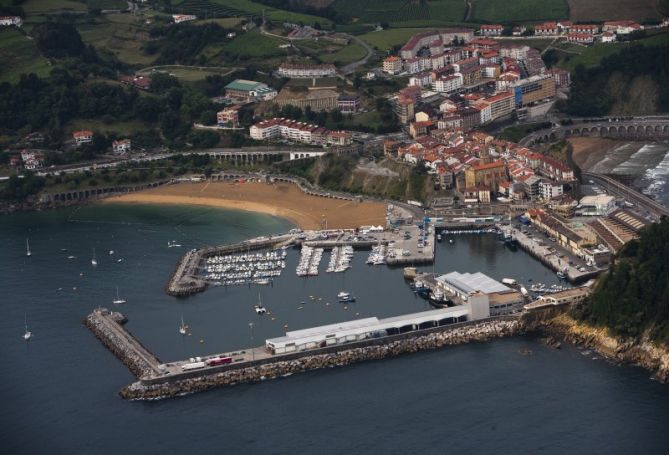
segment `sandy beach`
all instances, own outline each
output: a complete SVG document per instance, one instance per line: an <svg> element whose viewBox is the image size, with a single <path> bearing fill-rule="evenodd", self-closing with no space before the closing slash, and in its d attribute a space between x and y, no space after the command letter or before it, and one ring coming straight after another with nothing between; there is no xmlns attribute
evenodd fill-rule
<svg viewBox="0 0 669 455"><path fill-rule="evenodd" d="M185 183L160 187L105 199L103 203L137 203L160 204L200 205L257 212L285 218L291 221L303 229L320 229L327 222L327 228L354 228L363 225L384 225L386 205L382 203L347 201L306 195L295 185L287 183L277 183L273 184L255 183L203 182L205 183Z"/></svg>
<svg viewBox="0 0 669 455"><path fill-rule="evenodd" d="M622 141L611 139L595 137L575 137L568 140L572 144L573 150L573 157L574 161L582 170L587 171L591 170L595 165L603 161L606 157L608 152L626 143L626 141Z"/></svg>

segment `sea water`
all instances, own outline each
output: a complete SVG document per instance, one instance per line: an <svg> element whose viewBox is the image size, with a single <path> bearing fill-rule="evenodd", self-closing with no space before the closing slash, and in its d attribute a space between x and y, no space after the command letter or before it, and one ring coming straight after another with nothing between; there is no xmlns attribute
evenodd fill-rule
<svg viewBox="0 0 669 455"><path fill-rule="evenodd" d="M352 269L343 274L325 274L328 257L325 253L318 278L299 278L294 274L299 252L291 250L283 273L272 286L213 288L189 298L177 299L164 294L165 283L184 249L237 241L252 236L284 232L293 226L283 220L257 214L199 207L127 205L97 205L38 213L23 213L0 218L0 263L2 315L0 322L2 413L0 433L4 453L381 453L662 453L669 442L665 429L669 416L669 388L650 380L646 370L615 366L575 347L552 350L532 338L520 337L455 347L387 360L306 373L253 385L243 385L154 403L126 402L116 392L135 378L80 322L97 305L112 308L117 286L127 305L114 307L129 316L127 328L164 361L260 344L268 337L280 336L287 330L371 316L383 317L430 309L403 283L401 270L365 265L366 252L356 252ZM556 283L555 274L521 251L511 252L493 236L462 236L437 244L437 263L424 271L482 271L497 279L508 277L524 282ZM343 289L354 294L358 301L347 306L335 302L336 293ZM257 316L253 310L259 295L276 320ZM35 337L28 343L22 341L24 314ZM182 314L194 335L180 337L178 327ZM29 238L32 256L25 256L25 238ZM166 247L174 239L182 248ZM90 264L95 249L97 268Z"/></svg>

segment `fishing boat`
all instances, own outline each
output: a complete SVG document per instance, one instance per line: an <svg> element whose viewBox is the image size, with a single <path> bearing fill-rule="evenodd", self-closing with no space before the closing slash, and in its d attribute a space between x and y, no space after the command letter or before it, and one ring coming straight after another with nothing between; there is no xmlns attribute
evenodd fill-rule
<svg viewBox="0 0 669 455"><path fill-rule="evenodd" d="M32 336L32 332L28 330L27 321L27 315L24 315L25 332L24 333L23 337L25 341L26 341L30 340Z"/></svg>
<svg viewBox="0 0 669 455"><path fill-rule="evenodd" d="M558 278L563 279L566 277L565 273L561 271L558 271L557 274Z"/></svg>
<svg viewBox="0 0 669 455"><path fill-rule="evenodd" d="M117 299L113 300L113 304L124 304L128 302L124 299L121 299L119 295L119 289L117 285L116 288L116 298Z"/></svg>
<svg viewBox="0 0 669 455"><path fill-rule="evenodd" d="M91 262L91 263L93 266L97 266L97 261L95 255L95 247L93 250L93 256Z"/></svg>
<svg viewBox="0 0 669 455"><path fill-rule="evenodd" d="M114 250L109 250L109 255L112 255L116 252Z"/></svg>
<svg viewBox="0 0 669 455"><path fill-rule="evenodd" d="M30 257L32 253L31 253L29 245L29 241L27 237L26 239L26 256Z"/></svg>
<svg viewBox="0 0 669 455"><path fill-rule="evenodd" d="M183 317L182 315L181 318L181 323L179 327L179 333L183 336L185 336L187 333L187 327L184 322Z"/></svg>
<svg viewBox="0 0 669 455"><path fill-rule="evenodd" d="M355 302L355 297L349 293L344 291L342 291L338 293L337 298L338 302L343 303Z"/></svg>
<svg viewBox="0 0 669 455"><path fill-rule="evenodd" d="M70 255L67 257L67 259L72 260L76 259L76 256Z"/></svg>
<svg viewBox="0 0 669 455"><path fill-rule="evenodd" d="M436 238L437 238L437 242L441 242L442 241L442 237L441 234L438 234Z"/></svg>

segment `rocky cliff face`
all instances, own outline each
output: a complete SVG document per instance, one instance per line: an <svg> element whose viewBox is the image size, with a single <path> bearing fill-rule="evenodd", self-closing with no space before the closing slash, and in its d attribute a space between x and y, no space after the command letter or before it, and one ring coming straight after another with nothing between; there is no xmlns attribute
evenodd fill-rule
<svg viewBox="0 0 669 455"><path fill-rule="evenodd" d="M582 345L596 351L605 357L615 361L642 366L652 372L653 378L664 383L669 382L669 348L657 345L644 336L639 339L629 338L619 338L610 336L605 328L594 327L575 320L567 314L563 313L558 315L552 314L546 314L541 317L536 316L524 319L525 330L542 332L549 336L560 338L572 343Z"/></svg>

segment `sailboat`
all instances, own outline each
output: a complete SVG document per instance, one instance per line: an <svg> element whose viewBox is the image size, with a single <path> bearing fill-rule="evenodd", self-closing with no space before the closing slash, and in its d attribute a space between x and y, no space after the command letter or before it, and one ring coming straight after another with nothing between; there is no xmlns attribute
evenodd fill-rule
<svg viewBox="0 0 669 455"><path fill-rule="evenodd" d="M26 256L30 257L32 253L31 253L29 245L29 241L27 237L26 239Z"/></svg>
<svg viewBox="0 0 669 455"><path fill-rule="evenodd" d="M27 316L25 315L24 314L25 332L23 336L24 340L27 341L32 337L32 332L28 330L27 323Z"/></svg>
<svg viewBox="0 0 669 455"><path fill-rule="evenodd" d="M95 255L95 247L93 250L93 257L91 261L91 263L93 266L97 266L97 261Z"/></svg>
<svg viewBox="0 0 669 455"><path fill-rule="evenodd" d="M179 333L182 335L186 335L187 331L187 327L184 322L183 317L182 315L181 318L181 323L179 327Z"/></svg>
<svg viewBox="0 0 669 455"><path fill-rule="evenodd" d="M116 298L117 299L113 300L113 304L124 304L128 302L124 299L121 299L119 295L119 289L117 285L116 288Z"/></svg>

